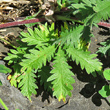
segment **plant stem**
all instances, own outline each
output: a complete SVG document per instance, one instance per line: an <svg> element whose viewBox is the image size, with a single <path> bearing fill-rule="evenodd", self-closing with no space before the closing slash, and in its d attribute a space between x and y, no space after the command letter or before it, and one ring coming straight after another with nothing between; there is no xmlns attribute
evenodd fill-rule
<svg viewBox="0 0 110 110"><path fill-rule="evenodd" d="M10 45L11 46L16 49L17 47L12 44L6 40L0 37L0 41L1 40L6 43Z"/></svg>
<svg viewBox="0 0 110 110"><path fill-rule="evenodd" d="M5 109L6 110L10 110L8 108L2 100L0 97L0 102Z"/></svg>
<svg viewBox="0 0 110 110"><path fill-rule="evenodd" d="M45 21L45 18L39 18L35 19L32 19L20 21L16 21L3 24L0 25L0 28L2 28L14 26L26 24L38 22L42 22Z"/></svg>
<svg viewBox="0 0 110 110"><path fill-rule="evenodd" d="M20 21L16 21L3 24L0 24L0 28L2 28L14 26L26 24L33 23L46 21L46 19L44 18L35 18L37 19L32 19ZM78 22L76 23L85 24L83 22L75 18L68 18L64 16L56 15L53 17L57 20L63 20L67 21L66 20L71 21ZM103 26L109 28L110 28L110 23L103 22L99 22L98 24L99 26Z"/></svg>
<svg viewBox="0 0 110 110"><path fill-rule="evenodd" d="M110 23L103 22L99 22L98 25L101 26L105 27L110 28Z"/></svg>
<svg viewBox="0 0 110 110"><path fill-rule="evenodd" d="M63 20L67 21L65 20L71 21L78 22L76 23L85 24L83 22L75 18L68 18L64 16L57 15L55 16L56 20Z"/></svg>

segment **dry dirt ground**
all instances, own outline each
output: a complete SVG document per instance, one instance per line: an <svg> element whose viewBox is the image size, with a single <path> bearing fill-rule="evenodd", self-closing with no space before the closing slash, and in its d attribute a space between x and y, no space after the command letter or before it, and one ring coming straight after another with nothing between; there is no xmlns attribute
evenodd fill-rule
<svg viewBox="0 0 110 110"><path fill-rule="evenodd" d="M9 108L9 110L13 110L17 109L22 110L53 110L57 109L64 110L110 110L110 104L107 97L107 99L102 98L98 93L98 90L100 90L102 86L105 82L99 76L98 79L95 78L90 75L86 75L88 74L86 72L81 70L80 67L70 62L70 66L71 64L73 68L73 72L75 73L75 77L76 83L74 84L73 85L74 90L72 92L72 97L67 97L67 103L59 102L45 91L44 91L41 86L38 91L38 95L36 96L32 95L32 102L29 102L27 98L23 97L23 96L18 89L11 86L10 85L8 81L7 79L6 81L6 75L1 73L0 74L0 80L2 81L3 85L4 86L0 86L0 97L5 103ZM110 37L110 34L107 29L98 28L94 27L93 29L93 33L95 36L95 37L91 39L90 49L91 53L95 53L100 45L98 44L102 41L104 41ZM17 27L13 27L9 28L6 28L6 31L5 31L0 34L6 34L10 32L14 32L14 35L18 36L20 31L22 30L21 28ZM6 53L8 50L7 46L4 46L3 43L0 43L0 56L6 55ZM103 62L104 68L105 69L109 67L110 66L109 59L99 57L99 59ZM1 58L0 63L1 64L5 64ZM1 110L3 110L3 108L1 104L0 106Z"/></svg>

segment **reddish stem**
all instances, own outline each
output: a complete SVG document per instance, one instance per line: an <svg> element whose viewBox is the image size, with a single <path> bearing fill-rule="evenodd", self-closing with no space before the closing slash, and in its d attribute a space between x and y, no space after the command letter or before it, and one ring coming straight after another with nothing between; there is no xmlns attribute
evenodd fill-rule
<svg viewBox="0 0 110 110"><path fill-rule="evenodd" d="M41 22L45 21L45 18L39 18L35 19L32 19L20 21L16 21L3 24L0 24L0 28L2 28L14 26L26 24L32 23Z"/></svg>
<svg viewBox="0 0 110 110"><path fill-rule="evenodd" d="M14 26L26 24L40 22L42 22L46 20L45 18L38 18L34 19L26 20L20 21L16 21L3 24L0 24L0 28L2 28ZM98 25L101 26L105 27L110 28L110 23L103 22L99 22ZM69 11L71 9L66 8L62 8L62 11ZM75 17L74 20L76 20ZM55 17L55 16L54 15L54 17Z"/></svg>
<svg viewBox="0 0 110 110"><path fill-rule="evenodd" d="M101 26L105 27L110 28L110 23L103 22L99 22L98 25Z"/></svg>

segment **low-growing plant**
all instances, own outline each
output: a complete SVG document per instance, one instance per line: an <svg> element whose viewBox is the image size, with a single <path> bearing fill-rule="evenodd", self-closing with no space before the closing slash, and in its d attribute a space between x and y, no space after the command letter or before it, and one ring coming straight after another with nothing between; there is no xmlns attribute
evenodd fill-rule
<svg viewBox="0 0 110 110"><path fill-rule="evenodd" d="M105 71L104 69L103 76L101 76L105 79L108 84L105 84L99 92L100 95L105 98L109 96L110 96L110 81L109 83L110 79L110 69L106 69ZM105 41L100 43L100 44L103 46L97 49L99 50L96 52L101 54L101 57L107 56L108 58L110 55L110 40L109 39ZM109 101L110 101L110 100L109 99Z"/></svg>
<svg viewBox="0 0 110 110"><path fill-rule="evenodd" d="M97 57L96 59L97 54L92 54L88 51L90 40L90 39L93 35L92 33L91 35L92 28L93 26L97 26L97 22L98 23L102 20L107 20L110 16L110 1L108 0L74 0L76 1L68 0L57 0L57 2L60 8L64 6L67 6L69 10L70 9L69 13L64 13L63 12L59 19L64 21L62 26L58 28L57 29L55 23L50 24L49 26L46 22L43 26L43 24L40 24L36 29L35 27L33 31L30 27L26 30L29 32L21 32L21 41L18 41L19 45L20 46L13 49L10 49L10 53L8 53L8 56L3 60L9 60L8 65L12 64L14 66L12 66L14 70L14 74L9 76L10 81L11 85L20 88L22 94L27 97L31 100L31 95L33 94L37 94L35 89L38 89L37 83L37 79L40 78L40 81L41 85L44 85L45 90L51 91L53 92L53 96L57 97L60 102L61 98L64 102L66 101L66 97L67 95L71 96L71 91L73 88L72 84L75 83L74 76L73 78L74 74L71 70L73 68L70 66L68 62L71 61L75 61L77 65L80 64L81 70L85 69L88 74L91 74L96 77L96 71L97 73L101 71L102 71L102 63L98 61ZM67 20L71 21L75 21L76 22L71 22L71 24L64 22ZM76 21L70 18L74 16L78 18L77 19ZM77 22L77 24L74 23Z"/></svg>

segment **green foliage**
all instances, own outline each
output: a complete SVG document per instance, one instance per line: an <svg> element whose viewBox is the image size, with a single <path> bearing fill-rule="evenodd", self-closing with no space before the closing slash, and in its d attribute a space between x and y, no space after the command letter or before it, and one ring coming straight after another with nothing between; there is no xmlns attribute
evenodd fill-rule
<svg viewBox="0 0 110 110"><path fill-rule="evenodd" d="M108 84L109 85L104 85L100 91L99 92L100 95L105 98L109 96L110 96L110 85ZM110 69L105 69L107 70L104 70L103 74L105 79L108 80L110 80ZM110 101L110 100L109 99L109 101Z"/></svg>
<svg viewBox="0 0 110 110"><path fill-rule="evenodd" d="M56 42L58 45L60 42L61 47L63 44L67 44L67 46L70 45L71 42L73 46L79 46L77 45L79 41L80 43L80 38L82 34L82 29L83 31L84 26L79 26L77 27L69 30L65 30L63 33L62 31L60 36L61 36ZM73 32L73 30L74 30L74 31Z"/></svg>
<svg viewBox="0 0 110 110"><path fill-rule="evenodd" d="M101 53L103 57L105 55L106 55L110 56L110 40L108 40L104 42L99 43L103 46L99 48L98 49L97 53Z"/></svg>
<svg viewBox="0 0 110 110"><path fill-rule="evenodd" d="M8 64L12 64L13 66L12 67L14 71L14 74L9 77L11 85L20 88L20 89L24 96L28 97L30 101L31 99L31 95L33 94L37 94L36 89L38 89L38 84L37 80L39 79L40 81L40 85L43 85L45 90L52 92L53 92L53 96L57 97L60 102L61 98L64 102L66 101L66 97L67 95L71 96L71 90L73 90L72 84L75 83L74 76L74 74L71 69L73 68L67 62L72 61L76 62L77 65L80 64L82 70L85 69L88 74L90 74L94 75L94 73L98 72L98 73L102 71L102 63L98 61L97 56L97 54L92 54L88 51L90 40L92 36L91 32L92 26L97 23L102 19L107 20L110 15L110 1L108 0L74 0L76 1L68 0L70 1L64 0L57 0L57 2L60 8L66 6L70 4L69 8L72 8L71 12L75 16L81 20L80 24L75 25L70 22L67 24L65 21L63 26L56 27L55 23L48 25L46 22L43 26L41 23L38 27L33 30L29 28L27 28L27 32L21 32L21 37L20 35L21 40L18 42L19 46L14 49L10 49L10 51L5 59L9 61ZM103 76L107 79L109 79L109 72L105 71ZM100 94L106 94L101 92L105 91L106 90L103 88L100 92ZM74 21L70 18L66 20ZM105 54L109 47L103 53ZM64 17L65 18L61 20L65 20L67 19ZM108 93L109 89L107 89ZM96 73L95 76L97 76Z"/></svg>
<svg viewBox="0 0 110 110"><path fill-rule="evenodd" d="M21 39L23 40L21 41L28 43L28 45L34 45L41 46L48 45L47 41L48 42L51 41L54 37L54 40L57 36L54 31L54 24L51 25L51 28L50 26L48 30L47 24L46 22L46 24L42 26L41 24L40 27L41 28L35 28L34 32L32 29L28 28L28 33L21 32L21 35L25 37Z"/></svg>
<svg viewBox="0 0 110 110"><path fill-rule="evenodd" d="M57 51L55 58L54 56L55 60L53 62L54 66L53 64L53 70L51 72L53 75L50 76L47 81L53 81L52 84L53 84L53 88L54 92L53 91L53 96L56 96L60 102L61 99L65 102L66 99L64 98L68 95L71 96L71 92L70 92L73 88L71 84L72 84L76 81L71 77L74 75L70 70L71 68L66 61L68 60L64 57L66 56L59 46L58 53Z"/></svg>
<svg viewBox="0 0 110 110"><path fill-rule="evenodd" d="M63 6L65 4L67 6L73 3L78 3L82 0L57 0L57 4L60 6Z"/></svg>
<svg viewBox="0 0 110 110"><path fill-rule="evenodd" d="M105 79L110 80L110 69L108 69L103 72Z"/></svg>
<svg viewBox="0 0 110 110"><path fill-rule="evenodd" d="M36 94L35 89L37 89L38 88L35 81L36 76L34 70L36 71L44 66L45 66L47 61L49 62L53 56L56 49L54 45L46 46L49 44L45 42L47 42L49 38L48 37L49 32L51 32L52 33L51 36L55 37L53 29L53 33L51 31L54 26L52 23L52 25L45 33L44 31L40 29L41 30L36 29L34 29L38 31L34 34L34 33L29 27L28 32L29 33L21 33L22 37L21 37L24 42L19 42L19 46L20 45L16 50L14 49L10 49L10 52L12 53L8 53L8 56L3 59L8 60L9 60L9 63L7 64L11 64L14 63L13 68L15 73L9 78L12 86L13 86L17 87L17 83L19 83L18 86L18 88L20 88L23 95L28 97L31 101L30 95L31 97L32 93ZM44 27L43 26L41 27L47 29L45 28L45 26L48 24L45 24ZM41 37L40 34L43 33L43 34ZM38 36L39 38L36 40L36 39ZM29 40L32 38L34 40ZM23 40L26 38L26 41ZM27 40L27 44L25 43ZM33 41L37 41L35 42L37 43L33 42ZM33 37L34 36L36 37ZM43 43L44 41L44 44Z"/></svg>
<svg viewBox="0 0 110 110"><path fill-rule="evenodd" d="M108 85L104 85L100 91L99 92L100 95L105 98L109 96L110 94L109 90L110 92L110 87Z"/></svg>
<svg viewBox="0 0 110 110"><path fill-rule="evenodd" d="M21 42L19 42L19 48L18 46L16 50L11 48L10 52L6 58L5 56L5 60L9 60L8 64L12 64L13 63L14 74L11 76L10 81L11 85L20 88L23 95L28 97L31 101L31 97L32 93L37 95L36 90L38 88L36 79L40 79L41 86L42 85L44 85L45 90L52 91L53 89L53 96L57 97L60 102L61 98L65 103L66 97L67 95L71 96L71 90L73 89L72 85L75 81L73 77L74 75L70 69L72 68L67 64L68 57L72 58L73 62L75 60L78 65L79 61L82 69L84 69L85 68L89 74L95 71L99 71L101 69L101 65L103 65L96 59L92 59L96 57L96 55L90 55L89 56L90 52L85 52L81 46L81 37L83 30L84 27L79 25L75 28L71 29L70 27L70 30L65 22L64 29L62 26L62 32L60 32L60 38L58 35L58 31L54 31L54 22L52 25L48 27L47 24L43 25L41 25L33 31L32 29L28 28L28 32L27 33L21 32L22 37L21 38ZM47 66L47 62L50 62L50 60L53 64L52 68L51 68ZM38 76L35 75L36 72L38 72ZM69 30L65 31L65 28ZM83 42L82 45L84 44Z"/></svg>
<svg viewBox="0 0 110 110"><path fill-rule="evenodd" d="M0 72L2 73L6 73L4 74L8 73L11 73L11 69L10 69L5 66L1 64L0 65Z"/></svg>
<svg viewBox="0 0 110 110"><path fill-rule="evenodd" d="M21 93L25 96L27 96L29 99L30 100L32 99L30 98L32 94L33 92L33 94L37 94L36 90L34 90L38 88L36 84L35 85L36 80L34 79L36 76L34 73L34 71L32 71L31 67L28 67L26 71L26 74L25 72L21 74L23 75L19 75L21 76L17 78L21 81L20 82L18 85L18 89L19 87L21 89Z"/></svg>
<svg viewBox="0 0 110 110"><path fill-rule="evenodd" d="M13 75L9 75L8 78L10 80L11 86L13 86L17 87L17 83L21 80L17 79L19 78L17 77L21 75L20 71L21 67L19 64L15 64L12 66L14 70L14 74Z"/></svg>
<svg viewBox="0 0 110 110"><path fill-rule="evenodd" d="M55 51L55 49L54 45L52 46L47 47L39 48L39 51L34 49L30 50L30 54L27 54L23 56L27 59L23 59L21 63L19 64L22 66L22 70L20 71L24 72L29 68L33 69L38 70L38 68L40 68L44 65L45 66L46 65L46 61L50 61Z"/></svg>
<svg viewBox="0 0 110 110"><path fill-rule="evenodd" d="M57 4L60 6L64 5L67 0L57 0Z"/></svg>
<svg viewBox="0 0 110 110"><path fill-rule="evenodd" d="M98 59L92 59L94 58L98 55L94 54L91 54L90 56L90 52L85 52L85 51L74 48L71 46L66 50L70 57L72 57L72 60L77 62L75 63L78 65L80 63L82 69L84 69L85 68L88 74L89 74L96 71L100 71L102 69L101 65L102 65L99 61L98 63ZM73 54L74 53L76 54Z"/></svg>
<svg viewBox="0 0 110 110"><path fill-rule="evenodd" d="M71 4L70 8L74 9L76 10L72 13L75 15L80 19L84 21L85 25L89 25L92 26L95 22L95 24L99 22L99 21L103 19L106 20L110 17L110 7L109 9L110 5L110 1L108 0L82 0L80 4L78 3Z"/></svg>

